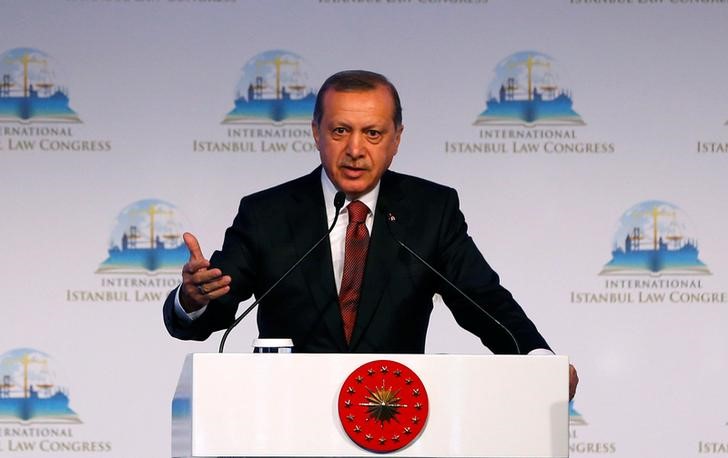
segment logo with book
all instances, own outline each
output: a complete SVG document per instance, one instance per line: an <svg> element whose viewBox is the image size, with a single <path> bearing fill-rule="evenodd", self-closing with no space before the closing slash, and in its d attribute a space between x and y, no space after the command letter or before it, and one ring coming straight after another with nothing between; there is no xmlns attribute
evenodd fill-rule
<svg viewBox="0 0 728 458"><path fill-rule="evenodd" d="M310 84L310 72L308 64L300 55L284 50L270 50L259 53L249 60L243 67L236 88L234 107L223 119L224 137L192 139L192 151L199 153L233 153L256 154L316 153L317 149L312 137L310 124L315 104L316 94L315 90Z"/></svg>
<svg viewBox="0 0 728 458"><path fill-rule="evenodd" d="M183 227L180 221L180 213L174 205L158 199L146 199L132 203L121 211L117 218L112 232L108 256L97 269L96 273L115 274L163 273L178 274L182 265L187 261L189 254L182 239Z"/></svg>
<svg viewBox="0 0 728 458"><path fill-rule="evenodd" d="M181 213L173 204L157 199L145 199L133 203L124 208L117 217L112 231L106 258L101 263L95 271L99 288L77 287L66 289L65 300L69 302L129 303L149 303L158 304L163 301L169 292L179 284L179 276L183 265L189 259L189 253L182 238L185 225Z"/></svg>
<svg viewBox="0 0 728 458"><path fill-rule="evenodd" d="M545 53L534 51L519 51L501 60L495 67L494 75L487 88L486 103L483 110L471 124L477 128L477 138L447 139L444 144L444 153L477 154L488 157L504 157L509 155L532 156L547 155L553 157L568 155L590 156L616 153L617 149L614 142L607 140L581 139L579 129L586 125L582 118L573 108L573 97L571 87L564 76L557 61Z"/></svg>
<svg viewBox="0 0 728 458"><path fill-rule="evenodd" d="M560 74L558 63L551 56L535 51L522 51L511 55L500 61L495 68L495 75L488 88L488 97L485 108L474 121L475 126L490 126L494 125L507 126L569 126L584 125L582 117L572 109L573 102L572 93Z"/></svg>
<svg viewBox="0 0 728 458"><path fill-rule="evenodd" d="M37 350L26 348L12 350L0 355L0 423L19 423L23 424L36 423L65 424L77 424L82 422L79 417L69 406L68 388L58 374L56 364L48 354Z"/></svg>
<svg viewBox="0 0 728 458"><path fill-rule="evenodd" d="M591 436L589 428L581 428L589 425L584 418L574 407L573 401L569 401L569 448L571 454L608 454L615 453L617 449L616 443L609 440L596 439L586 436Z"/></svg>
<svg viewBox="0 0 728 458"><path fill-rule="evenodd" d="M235 107L224 117L223 124L309 124L311 120L316 96L314 89L309 84L309 73L307 65L302 57L292 52L283 50L269 50L256 55L244 65L236 90Z"/></svg>
<svg viewBox="0 0 728 458"><path fill-rule="evenodd" d="M573 400L569 402L569 422L570 426L584 426L588 424L582 415L574 408L574 404Z"/></svg>
<svg viewBox="0 0 728 458"><path fill-rule="evenodd" d="M601 289L589 288L570 291L569 302L573 304L611 305L620 304L728 304L728 290L714 289L708 277L713 274L700 258L699 244L686 213L675 204L658 200L651 200L632 205L620 218L613 236L611 258L602 268L598 275L602 284Z"/></svg>
<svg viewBox="0 0 728 458"><path fill-rule="evenodd" d="M710 269L699 259L698 241L690 230L687 216L678 206L664 201L652 200L639 203L631 207L621 216L613 240L612 258L603 268L599 275L645 275L649 276L672 275L711 275Z"/></svg>
<svg viewBox="0 0 728 458"><path fill-rule="evenodd" d="M68 89L64 84L58 65L52 57L41 50L30 48L15 48L0 54L0 122L47 123L80 123L81 121L74 110L70 108L69 103Z"/></svg>

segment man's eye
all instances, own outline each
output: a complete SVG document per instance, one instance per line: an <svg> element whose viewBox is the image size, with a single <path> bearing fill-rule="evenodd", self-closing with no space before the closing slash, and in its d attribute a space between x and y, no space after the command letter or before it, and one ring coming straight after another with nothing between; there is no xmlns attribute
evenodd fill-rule
<svg viewBox="0 0 728 458"><path fill-rule="evenodd" d="M373 138L377 138L381 136L381 132L380 132L376 130L368 130L367 133L368 137Z"/></svg>
<svg viewBox="0 0 728 458"><path fill-rule="evenodd" d="M346 133L346 132L345 128L341 127L338 127L333 129L333 133L337 135L342 135Z"/></svg>

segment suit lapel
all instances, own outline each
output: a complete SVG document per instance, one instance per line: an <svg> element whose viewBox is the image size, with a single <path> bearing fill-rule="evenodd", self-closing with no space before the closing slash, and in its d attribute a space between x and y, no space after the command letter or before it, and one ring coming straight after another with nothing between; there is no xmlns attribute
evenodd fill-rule
<svg viewBox="0 0 728 458"><path fill-rule="evenodd" d="M397 224L402 224L408 219L407 212L403 199L403 194L393 173L387 171L382 179L372 231L365 270L357 316L350 346L351 351L355 350L366 331L372 319L382 303L391 278L391 267L397 264L398 246L392 237L388 225L387 218L395 218ZM368 337L377 338L373 334Z"/></svg>
<svg viewBox="0 0 728 458"><path fill-rule="evenodd" d="M347 348L343 332L343 326L338 306L338 297L335 284L329 239L327 238L321 244L299 267L304 277L312 297L314 311L313 315L313 326L320 319L324 321L340 352L346 352ZM326 215L326 211L320 177L321 167L318 167L311 173L299 192L292 194L293 205L287 215L289 229L293 236L297 257L301 257L318 241L328 228Z"/></svg>

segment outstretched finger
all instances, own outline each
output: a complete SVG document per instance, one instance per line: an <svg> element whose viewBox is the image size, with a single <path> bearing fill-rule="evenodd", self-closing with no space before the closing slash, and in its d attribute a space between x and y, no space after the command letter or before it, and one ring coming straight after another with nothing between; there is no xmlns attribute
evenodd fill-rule
<svg viewBox="0 0 728 458"><path fill-rule="evenodd" d="M198 241L196 237L192 234L186 231L183 235L183 239L190 253L190 261L197 261L205 259L203 255Z"/></svg>

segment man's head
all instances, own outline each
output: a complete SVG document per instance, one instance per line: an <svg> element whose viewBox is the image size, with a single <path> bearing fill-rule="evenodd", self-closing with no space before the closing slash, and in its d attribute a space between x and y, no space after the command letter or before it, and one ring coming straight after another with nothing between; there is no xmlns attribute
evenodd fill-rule
<svg viewBox="0 0 728 458"><path fill-rule="evenodd" d="M380 86L387 88L391 94L394 108L393 115L393 120L396 127L402 126L402 108L398 92L394 85L383 75L377 73L364 70L347 70L336 73L328 78L322 85L317 95L313 116L313 123L320 124L323 114L323 99L326 92L330 90L342 92L363 92L373 90Z"/></svg>
<svg viewBox="0 0 728 458"><path fill-rule="evenodd" d="M352 198L356 198L374 188L391 163L398 147L403 127L401 123L401 106L396 89L384 76L372 72L357 70L337 73L326 80L318 94L312 124L313 135L320 154L322 164L328 176L337 188Z"/></svg>

